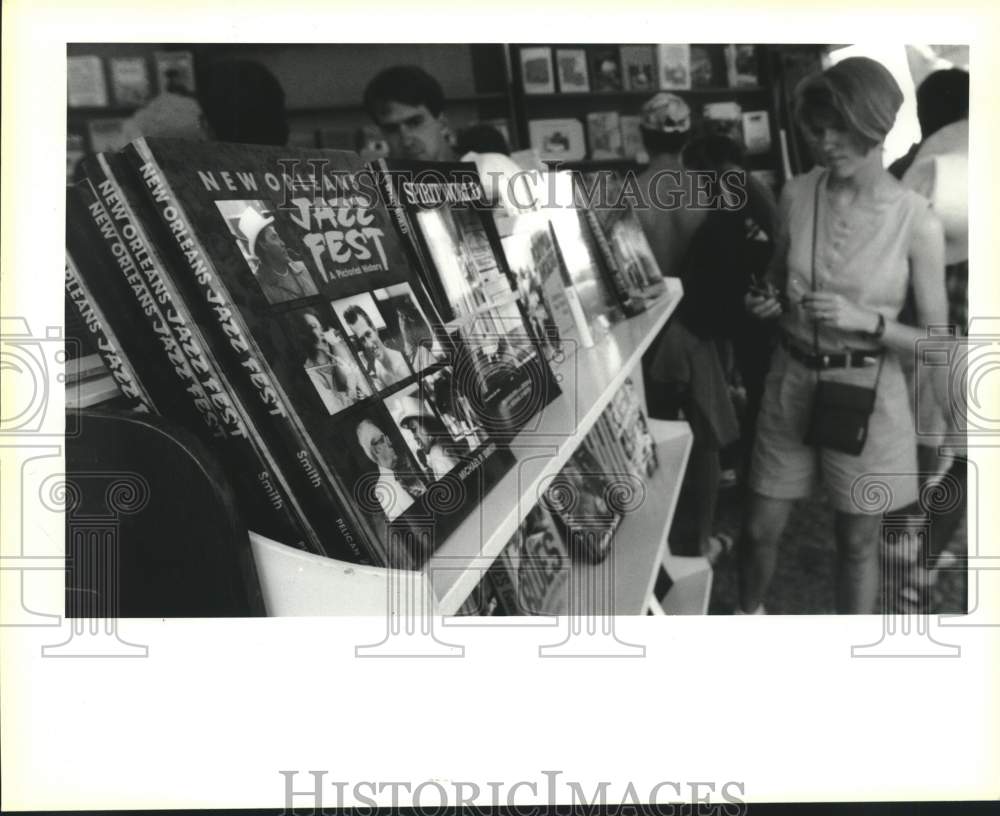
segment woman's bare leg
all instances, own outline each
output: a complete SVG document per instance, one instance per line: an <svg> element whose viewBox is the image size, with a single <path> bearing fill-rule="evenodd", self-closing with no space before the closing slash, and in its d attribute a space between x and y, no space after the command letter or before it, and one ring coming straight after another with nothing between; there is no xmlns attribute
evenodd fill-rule
<svg viewBox="0 0 1000 816"><path fill-rule="evenodd" d="M740 608L748 614L758 611L774 574L777 561L778 546L795 500L769 498L752 492L748 496L748 502L739 549L740 585Z"/></svg>
<svg viewBox="0 0 1000 816"><path fill-rule="evenodd" d="M879 550L881 516L852 514L838 512L835 517L835 532L838 552L837 565L837 584L836 593L838 613L857 614L873 614L878 596L880 575Z"/></svg>

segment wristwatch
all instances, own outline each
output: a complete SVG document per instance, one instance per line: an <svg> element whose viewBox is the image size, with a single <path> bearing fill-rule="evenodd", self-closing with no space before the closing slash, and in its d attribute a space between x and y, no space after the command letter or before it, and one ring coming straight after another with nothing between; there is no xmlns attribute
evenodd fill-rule
<svg viewBox="0 0 1000 816"><path fill-rule="evenodd" d="M885 332L886 326L886 321L884 316L882 313L878 313L878 321L875 329L869 333L869 336L874 339L881 339Z"/></svg>

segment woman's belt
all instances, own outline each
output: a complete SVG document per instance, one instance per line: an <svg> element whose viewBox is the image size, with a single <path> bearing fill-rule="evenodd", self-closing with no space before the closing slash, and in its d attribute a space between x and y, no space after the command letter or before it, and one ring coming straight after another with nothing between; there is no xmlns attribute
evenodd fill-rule
<svg viewBox="0 0 1000 816"><path fill-rule="evenodd" d="M881 349L858 351L851 351L831 353L817 352L800 346L783 331L780 335L782 345L787 350L791 357L811 369L816 370L839 368L857 368L877 365L879 356L883 353Z"/></svg>

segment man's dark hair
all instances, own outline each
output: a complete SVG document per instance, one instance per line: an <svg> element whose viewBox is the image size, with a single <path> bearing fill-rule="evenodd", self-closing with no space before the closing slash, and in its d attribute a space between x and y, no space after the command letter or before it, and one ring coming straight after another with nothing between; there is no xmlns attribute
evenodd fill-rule
<svg viewBox="0 0 1000 816"><path fill-rule="evenodd" d="M206 119L213 132L214 138L220 141L282 146L288 142L289 129L286 116L285 95L282 86L270 71L261 64L247 60L223 60L210 65L200 83L199 101Z"/></svg>
<svg viewBox="0 0 1000 816"><path fill-rule="evenodd" d="M666 132L640 128L641 137L645 148L651 157L662 154L679 154L684 146L688 141L690 135L688 131L678 132Z"/></svg>
<svg viewBox="0 0 1000 816"><path fill-rule="evenodd" d="M968 118L969 100L969 73L957 68L953 68L930 73L916 90L917 114L922 137L926 138L944 126Z"/></svg>
<svg viewBox="0 0 1000 816"><path fill-rule="evenodd" d="M478 123L460 131L457 137L456 152L460 155L470 152L483 153L496 153L510 156L510 149L502 133L496 128L491 125L483 123Z"/></svg>
<svg viewBox="0 0 1000 816"><path fill-rule="evenodd" d="M366 311L357 305L351 305L344 311L344 319L349 325L353 325L358 322L359 318L363 318L373 329L375 326L373 320Z"/></svg>
<svg viewBox="0 0 1000 816"><path fill-rule="evenodd" d="M407 66L393 66L378 73L368 84L364 93L363 105L370 116L377 121L376 115L380 106L390 101L417 107L423 104L434 117L440 115L444 107L444 94L439 82L419 66Z"/></svg>

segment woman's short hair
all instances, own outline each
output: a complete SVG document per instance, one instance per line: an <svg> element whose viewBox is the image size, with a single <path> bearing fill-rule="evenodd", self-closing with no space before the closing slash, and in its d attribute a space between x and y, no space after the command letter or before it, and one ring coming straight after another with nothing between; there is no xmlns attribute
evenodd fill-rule
<svg viewBox="0 0 1000 816"><path fill-rule="evenodd" d="M903 94L892 74L881 63L866 57L850 57L824 71L805 78L798 86L795 93L795 117L802 128L807 129L816 124L826 124L849 133L857 143L867 151L883 141L895 123L896 115L903 102Z"/></svg>

